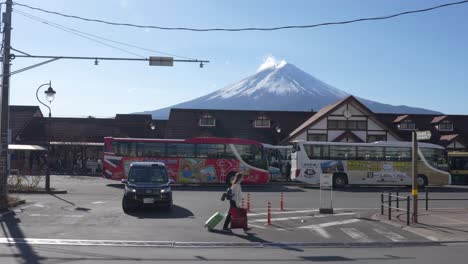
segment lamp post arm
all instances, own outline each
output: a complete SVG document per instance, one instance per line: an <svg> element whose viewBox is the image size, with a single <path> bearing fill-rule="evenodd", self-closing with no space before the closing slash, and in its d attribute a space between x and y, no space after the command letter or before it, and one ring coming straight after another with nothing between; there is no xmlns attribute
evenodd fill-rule
<svg viewBox="0 0 468 264"><path fill-rule="evenodd" d="M51 108L46 104L39 99L38 93L41 87L46 86L44 85L49 85L50 87L51 83L50 82L48 83L46 83L39 86L36 92L36 97L39 102L43 105L48 108L49 112L49 119L51 116Z"/></svg>

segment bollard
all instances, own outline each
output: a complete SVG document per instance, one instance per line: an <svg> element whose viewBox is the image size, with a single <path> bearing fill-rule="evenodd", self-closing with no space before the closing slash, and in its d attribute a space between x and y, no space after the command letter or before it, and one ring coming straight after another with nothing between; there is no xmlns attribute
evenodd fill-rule
<svg viewBox="0 0 468 264"><path fill-rule="evenodd" d="M244 199L244 198L242 198L241 203L241 208L245 208L245 207L244 204L245 206Z"/></svg>
<svg viewBox="0 0 468 264"><path fill-rule="evenodd" d="M410 224L410 196L407 196L407 219L406 219L408 227Z"/></svg>
<svg viewBox="0 0 468 264"><path fill-rule="evenodd" d="M271 225L271 204L272 203L268 202L267 215L267 225Z"/></svg>
<svg viewBox="0 0 468 264"><path fill-rule="evenodd" d="M399 210L399 191L397 191L396 194L396 200L397 198L396 202L396 206Z"/></svg>
<svg viewBox="0 0 468 264"><path fill-rule="evenodd" d="M426 212L428 209L428 199L429 201L428 196L428 189L426 186L425 191L425 206Z"/></svg>
<svg viewBox="0 0 468 264"><path fill-rule="evenodd" d="M247 196L247 211L250 212L250 193L248 193Z"/></svg>
<svg viewBox="0 0 468 264"><path fill-rule="evenodd" d="M390 192L388 195L389 199L388 200L388 219L391 220L391 209L392 211L391 207L391 203L392 201L391 196L392 196Z"/></svg>
<svg viewBox="0 0 468 264"><path fill-rule="evenodd" d="M281 192L280 203L280 210L283 211L284 209L284 196L283 192Z"/></svg>
<svg viewBox="0 0 468 264"><path fill-rule="evenodd" d="M381 215L385 214L384 213L384 193L381 193Z"/></svg>

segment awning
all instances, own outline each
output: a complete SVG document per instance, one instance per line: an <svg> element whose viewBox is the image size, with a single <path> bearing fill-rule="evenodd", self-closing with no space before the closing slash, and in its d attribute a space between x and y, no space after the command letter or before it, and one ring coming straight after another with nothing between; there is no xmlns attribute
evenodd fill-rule
<svg viewBox="0 0 468 264"><path fill-rule="evenodd" d="M98 147L104 146L104 143L102 142L50 142L51 145L61 145L78 146L100 146Z"/></svg>
<svg viewBox="0 0 468 264"><path fill-rule="evenodd" d="M25 145L13 144L9 144L8 147L9 150L23 150L40 151L46 151L47 149L41 146L37 145Z"/></svg>

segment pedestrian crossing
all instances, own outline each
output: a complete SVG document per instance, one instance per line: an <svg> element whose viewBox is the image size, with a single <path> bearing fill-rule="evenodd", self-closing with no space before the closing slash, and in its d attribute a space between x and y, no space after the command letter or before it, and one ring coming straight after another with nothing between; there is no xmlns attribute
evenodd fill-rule
<svg viewBox="0 0 468 264"><path fill-rule="evenodd" d="M357 213L344 213L326 216L322 215L313 215L309 214L295 215L291 214L287 216L273 216L271 219L272 225L268 225L263 215L260 214L249 217L249 227L260 233L275 232L279 232L288 237L299 237L303 240L325 242L363 243L400 242L423 241L429 241L428 239L409 232L403 229L394 227L381 222L371 221L365 218L361 218Z"/></svg>

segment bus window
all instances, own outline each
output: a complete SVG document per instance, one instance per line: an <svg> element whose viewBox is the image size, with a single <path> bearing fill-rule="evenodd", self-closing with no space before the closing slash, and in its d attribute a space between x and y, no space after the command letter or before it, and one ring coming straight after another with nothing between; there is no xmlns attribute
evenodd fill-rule
<svg viewBox="0 0 468 264"><path fill-rule="evenodd" d="M165 153L165 144L163 143L140 142L136 144L137 151L137 155L141 157L163 157Z"/></svg>
<svg viewBox="0 0 468 264"><path fill-rule="evenodd" d="M267 165L266 158L261 147L254 145L248 145L234 144L235 147L243 161L252 166L255 167L267 170Z"/></svg>
<svg viewBox="0 0 468 264"><path fill-rule="evenodd" d="M401 147L386 147L385 150L385 159L389 161L411 161L412 156L411 155L411 148Z"/></svg>
<svg viewBox="0 0 468 264"><path fill-rule="evenodd" d="M223 158L225 153L225 145L223 144L198 144L197 147L197 157L202 158Z"/></svg>
<svg viewBox="0 0 468 264"><path fill-rule="evenodd" d="M383 160L384 154L384 149L383 147L369 146L359 146L357 150L357 158L360 160Z"/></svg>
<svg viewBox="0 0 468 264"><path fill-rule="evenodd" d="M195 157L195 146L194 144L176 143L170 143L172 144L167 144L167 157Z"/></svg>
<svg viewBox="0 0 468 264"><path fill-rule="evenodd" d="M421 151L424 157L429 164L436 168L441 170L448 171L448 164L447 159L446 152L444 149L428 148L421 148Z"/></svg>
<svg viewBox="0 0 468 264"><path fill-rule="evenodd" d="M330 159L338 159L336 160L344 159L344 160L348 159L352 159L356 158L356 147L354 146L334 145L330 145L329 147Z"/></svg>
<svg viewBox="0 0 468 264"><path fill-rule="evenodd" d="M305 150L307 155L309 159L322 159L322 150L323 146L319 145L304 145L304 150Z"/></svg>

